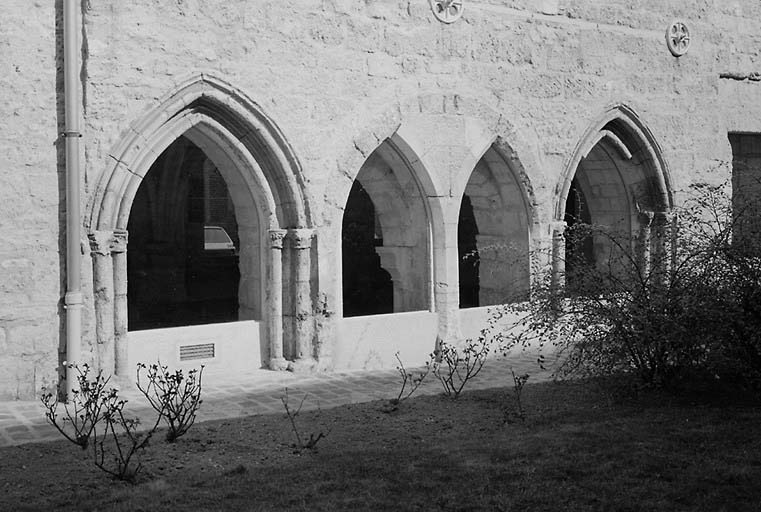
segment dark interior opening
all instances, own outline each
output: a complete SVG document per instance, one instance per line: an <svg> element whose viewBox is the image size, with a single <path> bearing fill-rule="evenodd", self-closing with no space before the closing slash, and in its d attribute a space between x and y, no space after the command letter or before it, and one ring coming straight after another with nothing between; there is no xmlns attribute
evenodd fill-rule
<svg viewBox="0 0 761 512"><path fill-rule="evenodd" d="M733 133L729 135L733 156L731 184L732 188L732 197L733 229L732 237L734 249L744 254L753 256L761 252L761 134Z"/></svg>
<svg viewBox="0 0 761 512"><path fill-rule="evenodd" d="M592 221L588 205L576 178L573 178L566 201L565 220L567 226L565 240L565 264L566 284L571 290L577 286L584 268L588 268L595 265L593 236L584 228L591 225Z"/></svg>
<svg viewBox="0 0 761 512"><path fill-rule="evenodd" d="M458 245L459 279L459 308L479 307L479 272L480 260L476 237L478 229L472 204L470 197L466 193L462 199L458 223Z"/></svg>
<svg viewBox="0 0 761 512"><path fill-rule="evenodd" d="M355 181L352 186L344 213L342 227L343 299L345 317L389 313L393 312L393 285L390 274L381 267L380 258L374 247L383 245L381 226L376 225L376 213L372 200L359 181Z"/></svg>
<svg viewBox="0 0 761 512"><path fill-rule="evenodd" d="M154 163L141 183L133 203L128 224L129 239L128 266L128 314L129 330L135 330L234 321L238 319L238 291L240 276L238 263L239 239L233 205L224 179L202 150L185 137L181 137L166 149Z"/></svg>

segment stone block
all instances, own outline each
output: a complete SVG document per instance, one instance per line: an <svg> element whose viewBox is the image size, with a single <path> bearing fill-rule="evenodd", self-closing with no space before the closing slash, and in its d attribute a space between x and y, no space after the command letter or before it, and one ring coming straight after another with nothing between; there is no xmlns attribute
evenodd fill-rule
<svg viewBox="0 0 761 512"><path fill-rule="evenodd" d="M368 75L374 77L393 78L399 76L401 72L401 68L400 65L394 57L384 53L369 53L367 59Z"/></svg>
<svg viewBox="0 0 761 512"><path fill-rule="evenodd" d="M56 348L56 326L50 321L41 320L37 323L15 325L7 327L7 341L9 352L16 355L29 355L41 352L53 352Z"/></svg>

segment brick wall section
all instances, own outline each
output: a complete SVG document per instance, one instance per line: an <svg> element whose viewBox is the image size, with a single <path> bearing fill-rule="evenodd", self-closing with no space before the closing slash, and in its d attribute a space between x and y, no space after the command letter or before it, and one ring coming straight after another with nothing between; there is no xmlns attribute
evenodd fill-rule
<svg viewBox="0 0 761 512"><path fill-rule="evenodd" d="M330 252L351 183L360 166L345 167L361 135L372 133L378 120L391 120L411 102L440 117L463 115L450 99L476 100L501 116L501 123L538 152L525 172L535 193L539 219L549 221L562 172L585 129L612 103L623 102L635 109L659 142L670 169L675 196L692 181L721 181L729 177L732 157L727 131L761 131L761 83L719 80L721 71L761 72L760 4L756 1L574 0L466 0L464 18L449 26L434 20L426 0L182 0L106 0L84 3L84 124L85 201L90 201L99 178L113 162L109 155L134 122L192 73L209 72L245 91L279 126L302 164L322 252ZM60 2L5 0L0 4L0 124L0 381L0 398L29 397L52 374L59 343L60 256L62 191L57 158L56 8ZM663 40L667 24L674 18L684 18L694 31L691 52L678 60L670 55ZM334 276L330 254L320 254L320 278ZM85 324L88 343L93 338L89 310Z"/></svg>

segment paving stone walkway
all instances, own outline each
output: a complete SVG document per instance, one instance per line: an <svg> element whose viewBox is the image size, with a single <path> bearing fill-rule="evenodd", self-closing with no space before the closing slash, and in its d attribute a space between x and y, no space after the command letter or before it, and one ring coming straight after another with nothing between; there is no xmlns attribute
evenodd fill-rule
<svg viewBox="0 0 761 512"><path fill-rule="evenodd" d="M399 391L400 379L398 372L393 370L381 370L321 373L297 373L260 370L245 376L217 374L203 375L202 403L197 418L199 422L217 419L225 419L262 414L284 414L281 400L287 387L290 399L300 401L304 394L308 395L304 403L304 410L318 407L325 409L347 404L394 398ZM62 439L61 435L45 421L43 405L38 401L0 402L0 447L33 442ZM551 379L550 371L540 369L537 363L537 353L531 350L523 350L501 357L489 359L481 372L468 386L468 390L512 386L511 367L517 376L528 372L530 384ZM146 399L135 389L123 389L119 395L128 400L125 410L128 416L140 418L143 425L155 422L155 414L149 407ZM431 374L415 394L419 395L442 393L441 384Z"/></svg>

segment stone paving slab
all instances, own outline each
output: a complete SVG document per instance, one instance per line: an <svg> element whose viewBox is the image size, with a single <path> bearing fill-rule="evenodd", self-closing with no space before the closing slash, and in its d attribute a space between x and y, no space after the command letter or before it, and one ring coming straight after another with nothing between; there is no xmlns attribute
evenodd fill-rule
<svg viewBox="0 0 761 512"><path fill-rule="evenodd" d="M402 382L397 370L381 370L302 374L261 370L245 376L236 376L217 374L203 375L203 402L198 412L197 422L262 414L285 414L281 400L287 387L290 405L297 407L305 395L303 410L326 409L342 405L397 397ZM46 421L42 404L38 401L0 402L0 446L16 445L31 442L57 440L62 438L56 429ZM545 381L551 378L551 372L540 368L536 362L537 352L525 350L488 360L481 373L465 389L482 389L513 386L511 368L518 374L529 373L531 383ZM143 425L152 425L155 420L155 412L149 407L146 399L134 388L120 390L120 396L128 400L125 410L127 417L139 417ZM416 392L417 395L430 395L444 392L438 381L431 373Z"/></svg>

